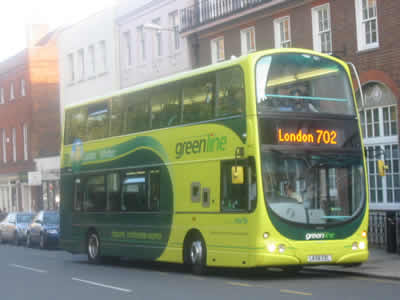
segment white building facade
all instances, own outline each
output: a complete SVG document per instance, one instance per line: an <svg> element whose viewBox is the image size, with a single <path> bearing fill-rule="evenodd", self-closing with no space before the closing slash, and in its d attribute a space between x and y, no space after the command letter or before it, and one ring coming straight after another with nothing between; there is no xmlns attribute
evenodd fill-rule
<svg viewBox="0 0 400 300"><path fill-rule="evenodd" d="M64 106L109 93L119 87L117 72L116 53L117 44L115 40L115 8L111 7L88 17L80 22L66 28L60 35L58 43L59 47L60 69L60 100L61 116Z"/></svg>
<svg viewBox="0 0 400 300"><path fill-rule="evenodd" d="M180 9L194 4L194 0L154 0L147 3L138 8L135 1L131 1L131 10L127 1L117 9L117 17L116 21L119 41L119 55L120 87L123 88L191 69L192 65L187 39L182 37L179 33L180 23Z"/></svg>

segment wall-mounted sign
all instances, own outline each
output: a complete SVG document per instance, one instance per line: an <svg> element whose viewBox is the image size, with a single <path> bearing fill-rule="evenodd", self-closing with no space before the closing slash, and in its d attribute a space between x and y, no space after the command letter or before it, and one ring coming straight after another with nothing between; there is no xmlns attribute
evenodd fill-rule
<svg viewBox="0 0 400 300"><path fill-rule="evenodd" d="M28 172L28 184L31 186L40 186L42 183L42 176L41 172Z"/></svg>

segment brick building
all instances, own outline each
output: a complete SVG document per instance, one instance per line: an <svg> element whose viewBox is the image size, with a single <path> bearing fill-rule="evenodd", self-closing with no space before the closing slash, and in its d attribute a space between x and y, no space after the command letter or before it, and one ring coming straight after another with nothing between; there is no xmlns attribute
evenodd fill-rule
<svg viewBox="0 0 400 300"><path fill-rule="evenodd" d="M202 0L196 2L195 6L185 8L181 12L181 34L191 40L195 64L195 68L255 51L272 48L286 47L307 48L335 55L354 64L360 74L366 103L358 101L363 128L364 142L368 152L368 166L370 189L370 210L387 211L400 210L400 178L398 142L399 130L398 123L400 92L400 40L397 33L400 23L400 1L395 0L249 0ZM389 168L386 177L377 176L376 159L384 158Z"/></svg>
<svg viewBox="0 0 400 300"><path fill-rule="evenodd" d="M29 47L12 57L0 63L0 210L5 211L28 211L54 207L57 198L58 188L58 180L60 135L58 72L58 58L56 44L56 32L47 33L47 26L32 27L29 43ZM36 175L40 179L35 186L28 184L28 175Z"/></svg>

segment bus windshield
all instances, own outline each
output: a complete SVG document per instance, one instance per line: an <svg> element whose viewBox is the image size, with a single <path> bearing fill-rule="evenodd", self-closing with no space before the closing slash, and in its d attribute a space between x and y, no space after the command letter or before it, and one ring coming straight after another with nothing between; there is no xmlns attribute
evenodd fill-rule
<svg viewBox="0 0 400 300"><path fill-rule="evenodd" d="M345 69L338 63L332 60L317 56L308 54L292 53L285 53L266 56L262 57L257 63L256 70L256 84L258 109L258 113L279 112L331 113L349 115L355 115L355 109L352 100L352 93L347 75Z"/></svg>
<svg viewBox="0 0 400 300"><path fill-rule="evenodd" d="M262 163L264 194L267 206L280 217L292 222L304 224L323 224L342 223L358 215L365 203L365 183L361 153L346 153L324 154L293 150L284 152L274 150L262 152Z"/></svg>

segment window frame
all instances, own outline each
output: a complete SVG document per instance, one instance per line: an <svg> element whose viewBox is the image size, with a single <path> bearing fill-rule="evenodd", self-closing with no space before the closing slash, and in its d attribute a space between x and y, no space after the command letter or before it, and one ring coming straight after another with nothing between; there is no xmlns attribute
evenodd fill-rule
<svg viewBox="0 0 400 300"><path fill-rule="evenodd" d="M7 163L7 138L6 129L4 128L3 127L1 131L2 133L2 157L3 163Z"/></svg>
<svg viewBox="0 0 400 300"><path fill-rule="evenodd" d="M24 78L23 77L20 81L20 89L21 97L27 96L26 95L26 82Z"/></svg>
<svg viewBox="0 0 400 300"><path fill-rule="evenodd" d="M215 38L210 41L211 49L211 59L213 64L216 63L220 62L225 60L225 49L224 36L220 36ZM219 44L222 40L222 53L219 47L220 46Z"/></svg>
<svg viewBox="0 0 400 300"><path fill-rule="evenodd" d="M133 64L132 49L132 42L131 31L129 30L122 32L124 43L124 50L126 59L125 60L125 66L126 68L130 68Z"/></svg>
<svg viewBox="0 0 400 300"><path fill-rule="evenodd" d="M13 162L16 162L17 160L17 143L16 139L17 141L16 132L16 128L14 128L16 127L12 128L12 150L13 156L12 154L13 160Z"/></svg>
<svg viewBox="0 0 400 300"><path fill-rule="evenodd" d="M170 48L173 49L173 52L180 50L181 46L181 41L179 33L179 28L180 24L179 19L179 10L172 11L174 12L169 13L169 25L171 29L172 27L171 38L171 45L173 45L174 46Z"/></svg>
<svg viewBox="0 0 400 300"><path fill-rule="evenodd" d="M316 51L322 52L328 54L332 54L333 50L332 37L332 31L331 16L330 3L327 3L320 5L311 8L312 18L313 40L313 49ZM329 30L325 29L322 31L320 31L319 12L323 13L326 8L327 12L327 16L328 20L327 19ZM323 51L322 46L322 35L329 32L329 39L330 51Z"/></svg>
<svg viewBox="0 0 400 300"><path fill-rule="evenodd" d="M251 26L241 30L240 32L241 46L241 51L242 55L245 55L256 51L256 37L255 26ZM253 35L252 37L254 42L254 46L255 47L251 48L251 35ZM248 43L248 38L247 40L248 34L250 34L250 46Z"/></svg>
<svg viewBox="0 0 400 300"><path fill-rule="evenodd" d="M275 48L288 48L292 47L291 28L290 15L287 15L274 19L273 24L274 22L274 28L275 44ZM281 24L286 21L288 22L288 39L285 41L281 35Z"/></svg>
<svg viewBox="0 0 400 300"><path fill-rule="evenodd" d="M78 60L78 82L80 81L84 81L85 79L85 53L83 48L82 48L77 51Z"/></svg>
<svg viewBox="0 0 400 300"><path fill-rule="evenodd" d="M0 87L0 104L5 104L4 89L4 87Z"/></svg>
<svg viewBox="0 0 400 300"><path fill-rule="evenodd" d="M75 69L74 54L75 53L69 53L67 56L68 65L69 83L74 83L76 79Z"/></svg>
<svg viewBox="0 0 400 300"><path fill-rule="evenodd" d="M378 12L378 1L374 0L375 2L375 16L371 18L363 19L363 0L355 0L355 7L356 23L357 39L357 43L358 51L362 51L367 50L379 48L379 33ZM373 22L373 20L376 24L376 42L374 42L367 44L367 40L365 28L365 22Z"/></svg>
<svg viewBox="0 0 400 300"><path fill-rule="evenodd" d="M28 148L28 132L29 134L28 127L28 126L25 122L23 125L23 134L24 150L24 160L27 161L29 157Z"/></svg>
<svg viewBox="0 0 400 300"><path fill-rule="evenodd" d="M11 82L10 85L10 101L13 101L15 98L14 83L15 82Z"/></svg>

